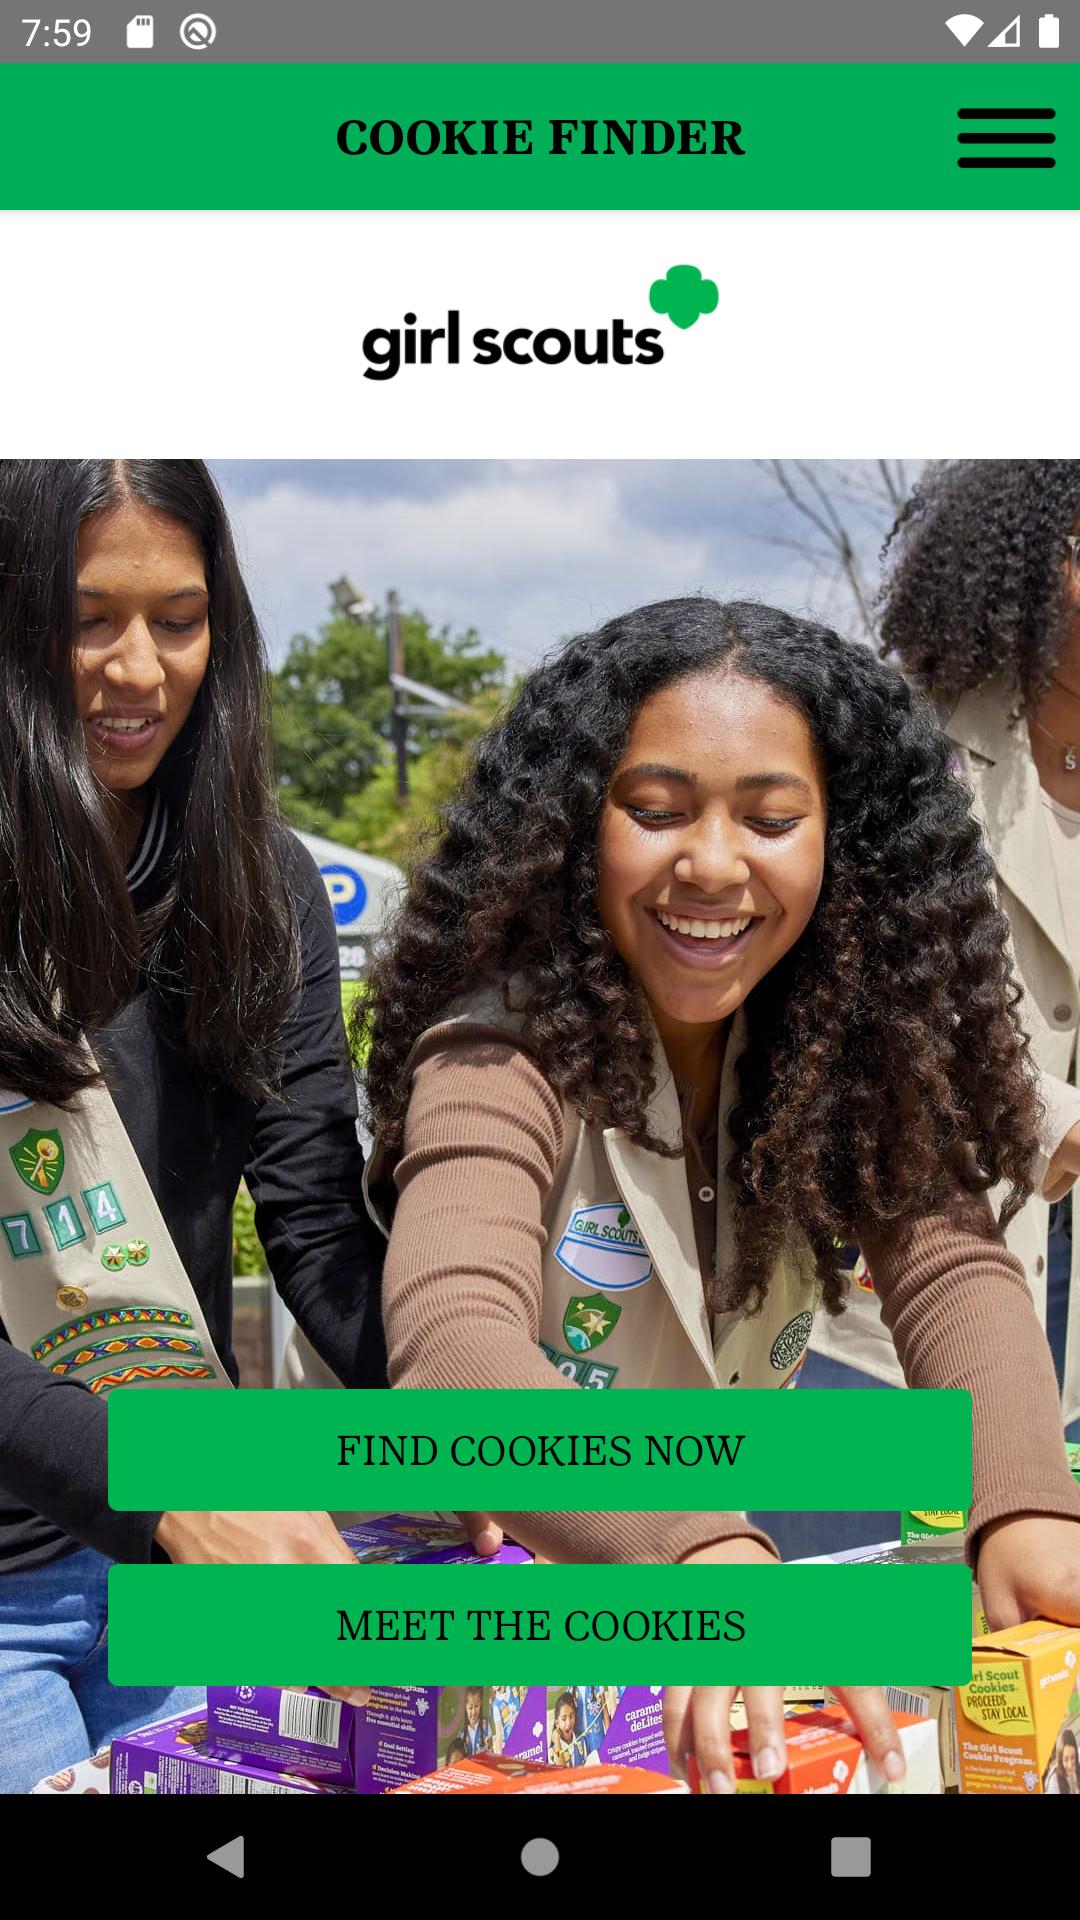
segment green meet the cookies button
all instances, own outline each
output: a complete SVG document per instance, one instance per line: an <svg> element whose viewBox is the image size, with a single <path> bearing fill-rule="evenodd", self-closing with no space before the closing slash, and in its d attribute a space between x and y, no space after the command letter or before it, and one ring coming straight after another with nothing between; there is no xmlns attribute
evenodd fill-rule
<svg viewBox="0 0 1080 1920"><path fill-rule="evenodd" d="M487 1658L509 1656L518 1682L544 1685L562 1662L609 1658L625 1684L781 1684L794 1673L824 1674L831 1686L878 1684L890 1674L931 1675L941 1686L967 1681L971 1667L971 1575L964 1566L401 1566L114 1566L109 1573L109 1678L119 1685L277 1685L301 1675L318 1685L468 1685Z"/></svg>

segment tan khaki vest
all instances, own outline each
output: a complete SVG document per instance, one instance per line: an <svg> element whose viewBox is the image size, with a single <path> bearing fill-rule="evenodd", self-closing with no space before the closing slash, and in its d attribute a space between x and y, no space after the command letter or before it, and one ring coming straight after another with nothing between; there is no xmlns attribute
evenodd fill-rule
<svg viewBox="0 0 1080 1920"><path fill-rule="evenodd" d="M1062 1082L1068 1079L1080 1008L1078 985L1069 953L1052 854L1047 838L1037 772L1029 755L1008 729L1004 691L992 689L964 696L944 724L997 870L999 902L1010 924L1014 965L1025 992L1019 1019L1031 1039L1031 1056L1040 1072ZM835 1321L822 1316L814 1331L812 1349L879 1379L904 1385L890 1336L882 1324L879 1304L861 1262L847 1312ZM1010 1251L1022 1262L1041 1323L1046 1319L1048 1206L1036 1193L1009 1226L1005 1238ZM1065 1424L1080 1416L1080 1231L1074 1237L1062 1415ZM996 1212L1003 1194L989 1196Z"/></svg>
<svg viewBox="0 0 1080 1920"><path fill-rule="evenodd" d="M0 1091L0 1316L10 1342L53 1374L104 1396L119 1386L231 1388L232 1383L212 1342L200 1303L179 1258L147 1180L103 1080L81 1093L69 1111Z"/></svg>
<svg viewBox="0 0 1080 1920"><path fill-rule="evenodd" d="M631 1143L617 1127L600 1130L563 1105L563 1150L543 1213L542 1303L539 1342L556 1369L585 1387L708 1387L767 1388L793 1385L809 1339L818 1290L812 1260L784 1259L772 1277L766 1304L759 1315L721 1314L710 1329L698 1259L685 1163ZM725 1120L735 1098L735 1062L743 1040L738 1021L726 1054L720 1098L717 1265L724 1272L730 1261L730 1199L724 1163L730 1151ZM681 1116L674 1078L658 1038L654 1041L657 1085L648 1110L649 1131L667 1144L682 1148ZM447 1018L455 1024L502 1027L513 1040L522 1024L493 991L470 998ZM375 1199L389 1170L377 1148L364 1181L372 1218L386 1231L386 1223Z"/></svg>

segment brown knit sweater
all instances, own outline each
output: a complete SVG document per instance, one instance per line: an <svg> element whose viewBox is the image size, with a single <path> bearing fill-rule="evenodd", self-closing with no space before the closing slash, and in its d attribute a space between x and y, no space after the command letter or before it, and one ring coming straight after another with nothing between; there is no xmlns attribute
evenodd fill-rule
<svg viewBox="0 0 1080 1920"><path fill-rule="evenodd" d="M581 1391L552 1367L539 1348L543 1211L562 1149L563 1130L559 1098L528 1054L494 1030L441 1027L425 1037L417 1052L403 1150L394 1174L398 1198L384 1275L384 1306L391 1380L395 1386L439 1388L531 1386ZM991 1521L1014 1513L1040 1512L1080 1519L1080 1493L1066 1466L1053 1363L1020 1267L977 1204L960 1197L953 1210L892 1241L866 1233L860 1240L909 1386L967 1388L974 1397L974 1500L968 1541ZM496 1516L524 1545L556 1561L675 1562L696 1548L738 1535L773 1544L741 1516L732 1513L514 1514Z"/></svg>

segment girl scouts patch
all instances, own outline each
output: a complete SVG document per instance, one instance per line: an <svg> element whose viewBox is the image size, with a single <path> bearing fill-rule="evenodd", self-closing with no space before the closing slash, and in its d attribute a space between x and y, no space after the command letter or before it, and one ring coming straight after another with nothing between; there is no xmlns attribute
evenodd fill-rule
<svg viewBox="0 0 1080 1920"><path fill-rule="evenodd" d="M574 1352L587 1353L602 1344L613 1330L621 1314L621 1308L598 1293L590 1296L574 1298L570 1301L563 1315L563 1332L567 1343Z"/></svg>
<svg viewBox="0 0 1080 1920"><path fill-rule="evenodd" d="M568 1273L605 1293L627 1291L643 1285L653 1277L652 1261L628 1210L616 1201L610 1204L593 1205L575 1210L555 1251L555 1257Z"/></svg>
<svg viewBox="0 0 1080 1920"><path fill-rule="evenodd" d="M21 1180L35 1191L41 1193L53 1193L63 1175L65 1155L59 1131L31 1128L15 1146L9 1149L10 1157Z"/></svg>
<svg viewBox="0 0 1080 1920"><path fill-rule="evenodd" d="M807 1346L812 1328L813 1318L811 1312L803 1312L795 1317L783 1328L773 1344L770 1354L772 1368L780 1371L793 1366L797 1362Z"/></svg>

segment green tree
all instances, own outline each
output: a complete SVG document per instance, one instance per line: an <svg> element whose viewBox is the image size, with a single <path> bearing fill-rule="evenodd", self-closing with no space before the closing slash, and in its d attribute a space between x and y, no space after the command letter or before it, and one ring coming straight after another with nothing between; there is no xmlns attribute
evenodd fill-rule
<svg viewBox="0 0 1080 1920"><path fill-rule="evenodd" d="M474 629L455 635L447 628L435 631L421 613L400 615L406 674L475 708L475 714L437 723L410 719L410 786L415 792L406 810L396 801L389 751L391 699L387 675L387 638L385 614L363 622L335 614L316 637L296 635L281 668L272 677L274 751L281 804L291 824L391 858L405 846L420 813L440 803L452 786L468 741L488 719L505 684L506 664L499 652L483 648Z"/></svg>

